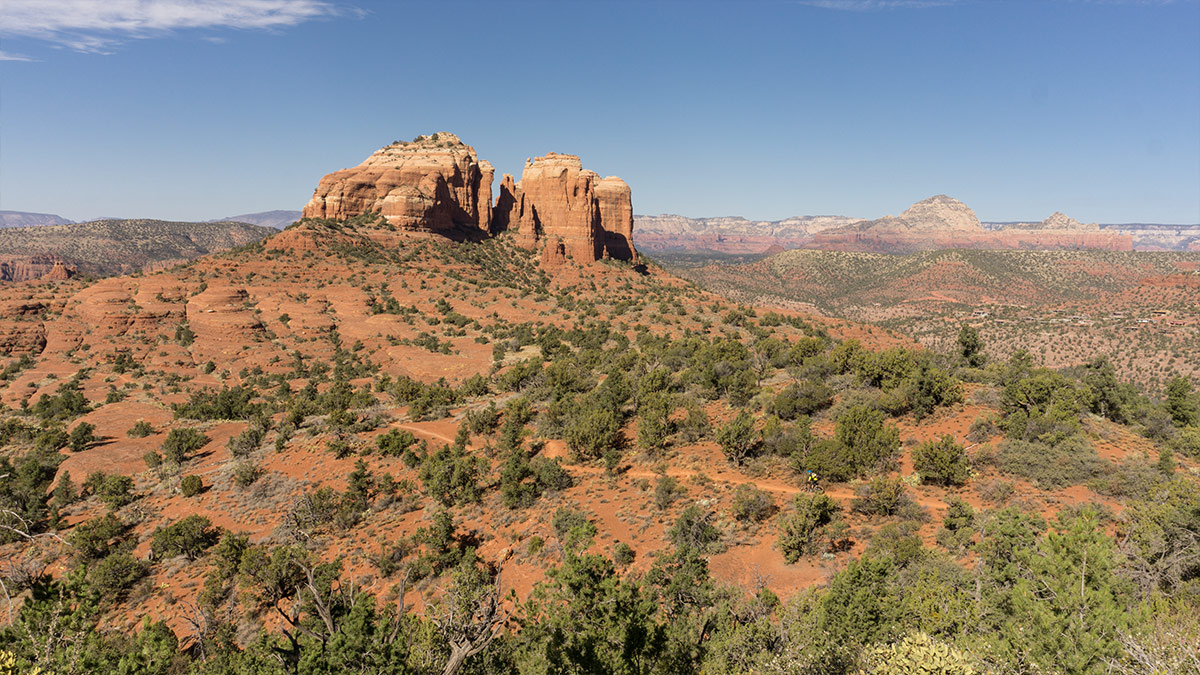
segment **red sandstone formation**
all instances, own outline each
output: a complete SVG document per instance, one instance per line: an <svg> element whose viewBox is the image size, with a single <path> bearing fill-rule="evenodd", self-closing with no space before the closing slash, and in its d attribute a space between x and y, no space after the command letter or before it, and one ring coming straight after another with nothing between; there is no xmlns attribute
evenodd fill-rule
<svg viewBox="0 0 1200 675"><path fill-rule="evenodd" d="M562 251L579 262L593 261L605 257L631 261L635 256L632 239L633 220L630 188L618 177L601 178L594 172L583 169L578 156L550 153L527 162L520 183L514 185L509 175L502 182L495 221L510 228L516 225L518 242L530 248L545 240L548 246L561 247Z"/></svg>
<svg viewBox="0 0 1200 675"><path fill-rule="evenodd" d="M478 159L473 148L464 144L453 134L440 132L429 136L422 136L410 143L398 142L377 151L358 166L328 174L321 181L302 213L305 218L345 219L370 211L380 212L392 225L406 231L422 231L449 235L491 231L491 187L494 171L489 163Z"/></svg>
<svg viewBox="0 0 1200 675"><path fill-rule="evenodd" d="M402 231L430 232L450 236L514 230L518 242L529 249L543 244L550 249L542 256L553 266L568 256L581 263L606 258L634 260L633 215L630 187L618 177L602 178L594 172L583 169L578 156L553 153L527 161L520 184L507 174L502 179L494 208L491 203L492 165L476 157L475 151L452 134L440 133L408 143L397 143L381 149L357 167L325 175L302 214L306 218L344 219L375 210ZM312 244L295 235L294 240L269 242L268 248L305 248Z"/></svg>
<svg viewBox="0 0 1200 675"><path fill-rule="evenodd" d="M0 281L31 281L40 279L57 280L65 280L76 274L76 268L52 256L14 256L0 262Z"/></svg>

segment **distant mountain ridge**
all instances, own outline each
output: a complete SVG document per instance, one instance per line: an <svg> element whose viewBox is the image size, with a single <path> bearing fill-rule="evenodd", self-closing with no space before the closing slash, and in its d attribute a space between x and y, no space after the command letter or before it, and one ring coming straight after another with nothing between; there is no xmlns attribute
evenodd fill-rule
<svg viewBox="0 0 1200 675"><path fill-rule="evenodd" d="M723 253L756 254L776 246L786 249L798 247L818 232L862 222L863 219L837 215L797 216L775 221L755 221L736 216L724 217L693 218L672 214L663 214L655 216L634 215L634 239L639 247L651 252L710 250Z"/></svg>
<svg viewBox="0 0 1200 675"><path fill-rule="evenodd" d="M143 219L103 220L77 224L47 225L0 229L0 281L29 281L53 273L58 279L78 272L100 276L127 273L186 260L258 241L277 231L273 228L235 222L200 223Z"/></svg>
<svg viewBox="0 0 1200 675"><path fill-rule="evenodd" d="M285 228L301 218L302 212L298 210L271 210L267 211L231 216L206 222L239 222L279 229Z"/></svg>
<svg viewBox="0 0 1200 675"><path fill-rule="evenodd" d="M55 214L0 210L0 228L37 226L48 225L66 225L75 222Z"/></svg>
<svg viewBox="0 0 1200 675"><path fill-rule="evenodd" d="M1084 225L1060 212L1056 212L1039 223L1013 225L997 230L985 229L972 209L957 199L944 195L937 195L915 203L899 216L889 216L819 233L801 247L811 249L901 254L942 249L1029 250L1095 249L1117 251L1133 251L1133 237L1116 231L1101 232L1096 224Z"/></svg>

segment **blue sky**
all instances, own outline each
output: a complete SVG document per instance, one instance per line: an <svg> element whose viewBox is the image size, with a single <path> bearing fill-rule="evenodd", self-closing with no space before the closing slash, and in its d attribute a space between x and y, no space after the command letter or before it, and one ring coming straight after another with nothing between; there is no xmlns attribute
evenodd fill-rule
<svg viewBox="0 0 1200 675"><path fill-rule="evenodd" d="M0 209L49 212L75 219L103 216L202 219L277 208L300 209L323 174L358 163L381 145L433 131L454 131L502 172L519 173L526 157L553 151L580 154L586 167L630 182L636 212L773 219L806 214L885 215L938 192L962 199L984 220L1041 219L1057 209L1086 222L1200 222L1200 1L1005 0L754 2L438 2L323 0L3 0L0 11Z"/></svg>

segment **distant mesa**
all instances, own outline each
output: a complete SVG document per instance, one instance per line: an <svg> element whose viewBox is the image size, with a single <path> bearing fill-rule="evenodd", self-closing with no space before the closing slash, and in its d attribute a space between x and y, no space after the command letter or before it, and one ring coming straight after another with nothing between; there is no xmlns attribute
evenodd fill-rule
<svg viewBox="0 0 1200 675"><path fill-rule="evenodd" d="M1058 212L1037 224L1018 224L999 230L986 230L972 210L959 200L942 194L918 202L898 216L891 216L818 233L803 248L815 249L903 254L921 251L958 248L1047 250L1070 249L1133 250L1132 236L1118 232L1100 230L1098 224L1084 225Z"/></svg>
<svg viewBox="0 0 1200 675"><path fill-rule="evenodd" d="M876 220L856 224L840 229L844 231L902 233L980 233L985 231L973 210L961 201L945 195L937 195L916 203L898 216L886 216Z"/></svg>
<svg viewBox="0 0 1200 675"><path fill-rule="evenodd" d="M440 132L408 142L396 142L379 150L356 167L331 173L322 178L302 215L306 218L345 219L375 211L400 231L441 235L456 240L485 238L506 230L514 230L518 243L529 248L542 248L544 261L553 266L569 256L582 263L607 258L634 261L632 201L629 186L617 177L600 178L595 172L584 170L578 156L553 153L527 161L520 183L507 174L502 178L496 202L492 203L493 166L452 133Z"/></svg>
<svg viewBox="0 0 1200 675"><path fill-rule="evenodd" d="M1004 229L1009 230L1042 230L1065 231L1087 231L1096 232L1101 229L1097 223L1085 224L1060 212L1056 211L1040 223L1019 223L1007 225Z"/></svg>
<svg viewBox="0 0 1200 675"><path fill-rule="evenodd" d="M47 225L66 225L74 222L54 214L2 210L0 214L0 227L6 228L11 227L27 227Z"/></svg>

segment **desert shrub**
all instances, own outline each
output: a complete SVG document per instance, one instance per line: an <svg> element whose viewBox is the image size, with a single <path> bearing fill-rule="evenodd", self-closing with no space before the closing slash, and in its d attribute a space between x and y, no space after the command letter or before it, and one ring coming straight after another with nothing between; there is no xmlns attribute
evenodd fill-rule
<svg viewBox="0 0 1200 675"><path fill-rule="evenodd" d="M1028 441L1036 441L1053 445L1078 432L1080 428L1079 418L1083 405L1083 398L1075 383L1059 373L1045 369L1034 369L1028 376L1014 378L1005 385L1001 398L1001 404L1006 414L1001 424L1009 438Z"/></svg>
<svg viewBox="0 0 1200 675"><path fill-rule="evenodd" d="M170 430L162 446L163 455L167 461L180 464L187 460L191 454L203 447L210 439L198 430L189 428L179 428Z"/></svg>
<svg viewBox="0 0 1200 675"><path fill-rule="evenodd" d="M221 536L221 529L213 527L211 521L205 517L194 514L188 516L169 526L156 528L152 534L150 551L154 559L162 560L182 554L189 560L194 560L206 550L216 544Z"/></svg>
<svg viewBox="0 0 1200 675"><path fill-rule="evenodd" d="M924 442L913 450L912 457L914 468L924 483L945 486L963 485L970 477L970 463L964 448L949 435L945 435L940 440Z"/></svg>
<svg viewBox="0 0 1200 675"><path fill-rule="evenodd" d="M1144 498L1168 479L1160 469L1143 456L1130 455L1118 464L1110 465L1103 474L1087 482L1089 489L1096 493L1112 497L1121 497Z"/></svg>
<svg viewBox="0 0 1200 675"><path fill-rule="evenodd" d="M920 420L932 413L937 407L952 405L962 401L962 387L958 380L942 369L927 363L922 363L911 376L900 388L907 411L911 411L916 419Z"/></svg>
<svg viewBox="0 0 1200 675"><path fill-rule="evenodd" d="M76 452L81 452L87 449L98 440L94 433L96 428L93 424L86 422L81 422L74 427L69 436L68 444L71 451Z"/></svg>
<svg viewBox="0 0 1200 675"><path fill-rule="evenodd" d="M731 504L731 513L735 519L742 521L760 522L768 518L774 510L774 500L769 493L759 489L750 484L740 484L733 492Z"/></svg>
<svg viewBox="0 0 1200 675"><path fill-rule="evenodd" d="M936 542L952 552L960 552L969 547L975 530L975 510L966 502L956 497L952 497L948 502L942 525L935 534Z"/></svg>
<svg viewBox="0 0 1200 675"><path fill-rule="evenodd" d="M552 521L552 524L561 547L565 550L574 550L587 547L591 542L597 531L596 527L583 512L572 508L561 507L555 511Z"/></svg>
<svg viewBox="0 0 1200 675"><path fill-rule="evenodd" d="M241 386L235 387L224 387L217 391L205 390L194 392L186 403L176 404L173 408L176 417L200 420L248 420L258 416L263 412L261 404L252 403L255 393L252 388Z"/></svg>
<svg viewBox="0 0 1200 675"><path fill-rule="evenodd" d="M1175 438L1169 444L1170 448L1175 452L1193 459L1200 459L1200 427L1194 426L1180 428Z"/></svg>
<svg viewBox="0 0 1200 675"><path fill-rule="evenodd" d="M762 442L762 448L765 454L785 457L802 456L810 450L815 440L811 430L811 418L804 416L797 418L795 422L787 425L774 416L769 416L760 431Z"/></svg>
<svg viewBox="0 0 1200 675"><path fill-rule="evenodd" d="M471 432L478 435L485 435L493 433L499 425L500 416L500 412L493 401L485 408L478 410L468 410L466 416L466 422Z"/></svg>
<svg viewBox="0 0 1200 675"><path fill-rule="evenodd" d="M662 473L656 481L653 493L653 502L656 508L660 510L665 510L671 506L677 499L685 495L686 491L678 482L675 478Z"/></svg>
<svg viewBox="0 0 1200 675"><path fill-rule="evenodd" d="M146 563L136 559L127 552L119 551L109 555L99 562L89 568L88 579L93 590L99 593L100 597L113 601L120 599L138 581L145 577L148 571Z"/></svg>
<svg viewBox="0 0 1200 675"><path fill-rule="evenodd" d="M1176 478L1155 488L1143 498L1129 500L1120 533L1122 541L1121 552L1124 559L1124 572L1146 593L1157 591L1172 593L1185 584L1194 585L1200 578L1200 548L1195 543L1200 540L1200 489L1195 482L1184 478Z"/></svg>
<svg viewBox="0 0 1200 675"><path fill-rule="evenodd" d="M87 560L98 560L113 551L113 543L125 534L126 526L113 513L107 513L103 515L80 523L75 526L67 537L68 541L76 550L79 556Z"/></svg>
<svg viewBox="0 0 1200 675"><path fill-rule="evenodd" d="M176 342L185 347L192 345L195 339L195 335L186 322L177 325L174 334L174 338Z"/></svg>
<svg viewBox="0 0 1200 675"><path fill-rule="evenodd" d="M635 551L627 544L623 542L619 542L614 546L613 555L613 562L618 566L626 566L632 563L636 556Z"/></svg>
<svg viewBox="0 0 1200 675"><path fill-rule="evenodd" d="M899 434L895 426L886 423L886 419L882 412L865 405L854 405L839 416L835 426L835 439L816 442L808 452L796 457L793 463L793 468L814 471L823 479L842 481L865 474L869 471L886 469L893 460L900 447Z"/></svg>
<svg viewBox="0 0 1200 675"><path fill-rule="evenodd" d="M44 423L55 422L65 422L76 418L88 412L91 408L89 403L82 393L79 381L74 378L59 385L54 395L44 394L28 409L32 414L41 419Z"/></svg>
<svg viewBox="0 0 1200 675"><path fill-rule="evenodd" d="M264 418L255 418L244 431L237 436L230 439L228 447L232 456L239 459L244 458L260 446L269 430L269 421Z"/></svg>
<svg viewBox="0 0 1200 675"><path fill-rule="evenodd" d="M1176 377L1169 381L1166 388L1166 395L1164 403L1164 408L1176 426L1200 426L1200 405L1195 394L1190 380L1184 377Z"/></svg>
<svg viewBox="0 0 1200 675"><path fill-rule="evenodd" d="M511 451L501 467L500 476L500 488L502 499L505 505L511 508L521 508L531 506L545 491L566 489L573 484L573 480L557 461L538 456L531 460L522 448Z"/></svg>
<svg viewBox="0 0 1200 675"><path fill-rule="evenodd" d="M979 417L972 422L967 435L967 440L976 443L983 443L1001 432L991 415Z"/></svg>
<svg viewBox="0 0 1200 675"><path fill-rule="evenodd" d="M34 438L34 446L37 451L55 452L67 446L70 441L70 437L68 433L60 427L55 426L51 428L39 431Z"/></svg>
<svg viewBox="0 0 1200 675"><path fill-rule="evenodd" d="M811 415L831 405L833 401L833 390L822 382L810 380L803 381L787 385L774 399L771 404L771 412L783 420L791 420L801 415Z"/></svg>
<svg viewBox="0 0 1200 675"><path fill-rule="evenodd" d="M971 326L964 324L960 329L957 339L960 354L968 366L974 368L981 368L986 362L986 355L982 351L983 343L977 331Z"/></svg>
<svg viewBox="0 0 1200 675"><path fill-rule="evenodd" d="M200 476L196 475L189 475L182 478L180 485L181 492L184 497L191 497L199 494L203 489L203 482Z"/></svg>
<svg viewBox="0 0 1200 675"><path fill-rule="evenodd" d="M1043 489L1055 489L1084 483L1099 476L1105 471L1106 464L1087 440L1079 436L1072 436L1059 443L1051 444L1018 440L1008 440L999 447L997 458L997 466L1001 471L1028 479Z"/></svg>
<svg viewBox="0 0 1200 675"><path fill-rule="evenodd" d="M151 450L143 454L143 460L148 468L156 470L161 468L164 462L164 459L161 453Z"/></svg>
<svg viewBox="0 0 1200 675"><path fill-rule="evenodd" d="M339 436L330 440L327 444L327 450L331 453L338 459L344 459L354 454L355 449L346 438Z"/></svg>
<svg viewBox="0 0 1200 675"><path fill-rule="evenodd" d="M754 455L760 444L760 437L755 433L753 416L749 412L742 410L736 417L717 429L716 438L727 458L736 465L740 466L750 457Z"/></svg>
<svg viewBox="0 0 1200 675"><path fill-rule="evenodd" d="M918 533L921 524L911 521L885 523L872 534L870 543L864 555L868 557L890 559L897 569L904 568L924 558L927 552Z"/></svg>
<svg viewBox="0 0 1200 675"><path fill-rule="evenodd" d="M131 438L142 438L150 435L155 432L154 427L149 423L144 420L138 420L127 432L127 436Z"/></svg>
<svg viewBox="0 0 1200 675"><path fill-rule="evenodd" d="M1011 499L1015 492L1015 486L1011 481L996 479L978 485L978 492L981 498L986 502L997 504L1002 504Z"/></svg>
<svg viewBox="0 0 1200 675"><path fill-rule="evenodd" d="M683 443L692 443L702 440L711 433L711 425L707 414L697 402L691 401L686 406L686 416L676 424L676 432Z"/></svg>
<svg viewBox="0 0 1200 675"><path fill-rule="evenodd" d="M263 475L264 471L260 466L250 461L240 461L234 465L233 478L236 485L241 488L246 488L253 484Z"/></svg>
<svg viewBox="0 0 1200 675"><path fill-rule="evenodd" d="M481 457L472 455L459 445L443 446L429 455L422 461L419 472L419 476L430 496L446 507L456 504L476 502L480 499L482 491L478 483L478 477L487 467L487 461Z"/></svg>
<svg viewBox="0 0 1200 675"><path fill-rule="evenodd" d="M791 510L780 517L778 543L787 563L795 563L801 556L815 554L821 550L836 530L835 526L840 508L836 501L824 494L807 494L795 496Z"/></svg>
<svg viewBox="0 0 1200 675"><path fill-rule="evenodd" d="M1080 378L1083 386L1083 401L1090 411L1118 423L1128 423L1131 410L1138 397L1136 390L1132 385L1118 381L1115 368L1106 356L1100 356L1085 365Z"/></svg>
<svg viewBox="0 0 1200 675"><path fill-rule="evenodd" d="M903 508L912 503L902 479L881 476L873 479L867 484L862 486L855 491L856 498L852 500L851 509L856 512L870 516L874 515L889 516L898 514Z"/></svg>
<svg viewBox="0 0 1200 675"><path fill-rule="evenodd" d="M587 400L570 413L566 422L564 437L576 461L588 461L601 458L606 451L619 447L623 441L620 430L620 420L617 412L613 408L602 405L592 400Z"/></svg>
<svg viewBox="0 0 1200 675"><path fill-rule="evenodd" d="M671 411L668 397L662 394L655 393L646 395L637 412L638 421L637 446L641 449L651 453L663 450L673 430L669 416Z"/></svg>
<svg viewBox="0 0 1200 675"><path fill-rule="evenodd" d="M717 553L724 549L721 544L721 533L713 523L715 516L712 512L704 509L695 503L685 508L667 533L668 540L679 550L689 549L701 553Z"/></svg>
<svg viewBox="0 0 1200 675"><path fill-rule="evenodd" d="M380 453L385 456L392 457L399 457L404 455L404 453L417 443L417 438L409 431L394 428L376 438L376 445Z"/></svg>
<svg viewBox="0 0 1200 675"><path fill-rule="evenodd" d="M85 489L96 496L111 509L116 509L126 505L133 501L135 497L132 491L134 484L131 477L122 475L111 475L100 472L94 472L88 476L84 483Z"/></svg>

